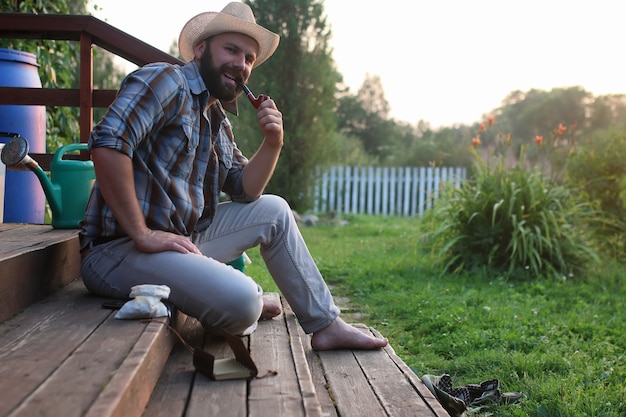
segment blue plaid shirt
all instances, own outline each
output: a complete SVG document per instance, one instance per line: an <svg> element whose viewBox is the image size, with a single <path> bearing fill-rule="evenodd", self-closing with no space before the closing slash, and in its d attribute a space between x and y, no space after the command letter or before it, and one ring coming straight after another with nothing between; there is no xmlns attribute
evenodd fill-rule
<svg viewBox="0 0 626 417"><path fill-rule="evenodd" d="M92 132L89 141L90 149L101 147L112 148L129 156L132 160L137 198L149 228L189 236L195 229L208 226L212 220L222 191L230 195L233 201L248 202L254 200L243 193L242 171L247 161L235 144L231 126L219 101L207 107L209 94L201 77L196 63L192 61L183 67L162 63L147 65L128 75L122 84L117 97L105 116ZM126 236L103 198L96 180L88 204L80 233L81 247L98 238Z"/></svg>

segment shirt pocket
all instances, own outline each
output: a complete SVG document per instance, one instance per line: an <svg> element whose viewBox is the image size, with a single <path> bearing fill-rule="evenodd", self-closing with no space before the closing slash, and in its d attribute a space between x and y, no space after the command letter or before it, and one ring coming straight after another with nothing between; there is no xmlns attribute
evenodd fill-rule
<svg viewBox="0 0 626 417"><path fill-rule="evenodd" d="M181 121L181 127L184 135L187 142L187 153L195 153L199 143L199 135L197 134L194 135L194 124L192 119L184 117Z"/></svg>
<svg viewBox="0 0 626 417"><path fill-rule="evenodd" d="M221 169L229 170L233 164L233 143L229 140L228 136L222 131L217 134L217 152L219 159Z"/></svg>
<svg viewBox="0 0 626 417"><path fill-rule="evenodd" d="M232 151L229 152L221 154L219 158L220 166L224 169L229 170L232 168L233 162L233 158Z"/></svg>
<svg viewBox="0 0 626 417"><path fill-rule="evenodd" d="M191 119L182 119L179 123L173 124L161 130L151 143L152 147L147 150L150 159L156 157L151 163L155 175L159 176L158 172L164 177L187 179L191 174L199 140L193 132L193 125Z"/></svg>

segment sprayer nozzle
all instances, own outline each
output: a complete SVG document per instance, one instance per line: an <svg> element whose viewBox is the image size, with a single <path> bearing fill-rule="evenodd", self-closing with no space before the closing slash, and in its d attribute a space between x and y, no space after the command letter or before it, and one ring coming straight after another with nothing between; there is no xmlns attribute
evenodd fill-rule
<svg viewBox="0 0 626 417"><path fill-rule="evenodd" d="M4 164L8 166L13 166L18 164L22 162L28 155L29 147L28 142L24 137L18 136L11 140L3 147L1 155L1 159Z"/></svg>

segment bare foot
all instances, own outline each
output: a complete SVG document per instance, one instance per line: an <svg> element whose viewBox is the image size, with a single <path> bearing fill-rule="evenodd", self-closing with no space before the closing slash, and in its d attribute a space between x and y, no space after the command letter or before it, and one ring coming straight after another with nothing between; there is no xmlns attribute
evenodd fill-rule
<svg viewBox="0 0 626 417"><path fill-rule="evenodd" d="M356 328L344 322L341 318L337 317L330 325L317 332L314 333L311 339L311 345L314 350L320 351L324 350L347 349L373 350L382 348L388 344L387 338L377 338L367 335Z"/></svg>
<svg viewBox="0 0 626 417"><path fill-rule="evenodd" d="M269 320L281 314L282 311L279 303L263 298L263 307L261 315L261 320Z"/></svg>

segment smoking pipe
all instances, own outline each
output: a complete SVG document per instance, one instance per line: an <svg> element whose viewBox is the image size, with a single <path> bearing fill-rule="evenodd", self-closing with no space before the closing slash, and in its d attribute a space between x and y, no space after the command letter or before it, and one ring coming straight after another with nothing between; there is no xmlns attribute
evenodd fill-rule
<svg viewBox="0 0 626 417"><path fill-rule="evenodd" d="M238 82L238 83L243 90L244 92L247 96L254 108L258 109L260 103L270 98L268 96L261 94L257 97L254 96L254 95L248 87L242 82Z"/></svg>

